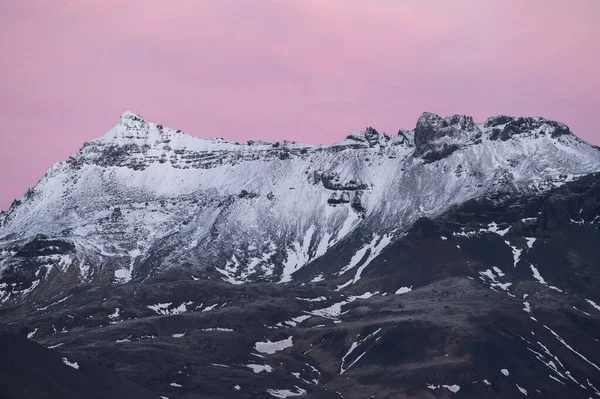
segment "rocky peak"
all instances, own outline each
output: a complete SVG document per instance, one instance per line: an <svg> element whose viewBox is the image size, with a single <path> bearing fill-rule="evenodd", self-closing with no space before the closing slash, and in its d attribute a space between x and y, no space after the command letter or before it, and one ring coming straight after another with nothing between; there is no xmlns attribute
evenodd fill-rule
<svg viewBox="0 0 600 399"><path fill-rule="evenodd" d="M463 115L456 115L445 118L443 118L436 114L428 112L424 112L418 120L414 131L415 151L415 155L419 156L429 161L434 161L446 157L481 134L474 123L472 117Z"/></svg>
<svg viewBox="0 0 600 399"><path fill-rule="evenodd" d="M100 143L120 145L129 144L142 144L159 138L162 132L162 126L153 124L147 121L141 115L126 110L119 118L112 128L106 133L92 142L96 143Z"/></svg>
<svg viewBox="0 0 600 399"><path fill-rule="evenodd" d="M500 140L505 141L515 136L522 135L549 135L554 138L572 134L568 126L562 123L538 117L514 117L503 115L491 117L484 123L484 127L491 129L490 139L495 140Z"/></svg>
<svg viewBox="0 0 600 399"><path fill-rule="evenodd" d="M475 124L472 117L464 115L460 115L454 114L456 115L450 116L445 118L445 121L450 125L460 129L469 131L475 129Z"/></svg>
<svg viewBox="0 0 600 399"><path fill-rule="evenodd" d="M114 125L122 128L126 130L143 130L148 128L148 122L140 115L130 111L124 111L120 116L118 120Z"/></svg>
<svg viewBox="0 0 600 399"><path fill-rule="evenodd" d="M375 128L368 126L364 131L347 136L347 140L348 139L356 141L367 144L368 144L370 148L382 143L382 140L389 140L389 136L385 135L382 136Z"/></svg>

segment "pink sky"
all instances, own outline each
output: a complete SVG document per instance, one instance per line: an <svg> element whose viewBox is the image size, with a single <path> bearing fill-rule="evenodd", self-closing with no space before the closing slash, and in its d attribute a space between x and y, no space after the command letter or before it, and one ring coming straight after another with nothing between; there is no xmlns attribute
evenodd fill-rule
<svg viewBox="0 0 600 399"><path fill-rule="evenodd" d="M393 135L400 128L412 129L423 110L448 115L456 113L471 115L479 121L496 114L542 116L567 123L578 136L600 145L597 117L600 104L600 0L297 0L158 0L87 0L82 2L62 0L5 0L0 3L0 118L2 122L0 156L0 209L5 208L43 175L54 162L64 160L84 143L109 129L124 110L132 110L153 121L199 136L221 137L238 141L257 139L272 141L287 139L307 143L332 143L369 125Z"/></svg>

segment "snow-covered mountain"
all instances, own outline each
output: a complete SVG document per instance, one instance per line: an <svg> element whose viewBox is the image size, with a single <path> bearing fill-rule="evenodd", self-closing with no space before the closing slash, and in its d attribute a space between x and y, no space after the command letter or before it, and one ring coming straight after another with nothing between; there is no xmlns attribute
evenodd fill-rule
<svg viewBox="0 0 600 399"><path fill-rule="evenodd" d="M65 162L58 163L29 191L0 216L0 329L47 346L38 360L23 359L21 368L10 367L9 397L23 397L21 381L31 381L28 365L42 377L61 365L68 390L89 379L113 383L119 389L135 389L118 378L93 371L98 362L107 364L122 376L164 398L406 398L600 398L600 258L600 150L574 136L564 124L537 118L493 117L478 125L468 116L441 117L425 112L412 131L401 130L396 136L380 135L371 127L331 146L254 142L244 144L194 137L143 120L140 116L126 112L109 132L87 144Z"/></svg>
<svg viewBox="0 0 600 399"><path fill-rule="evenodd" d="M291 282L296 272L351 236L371 244L373 254L402 234L420 217L437 215L465 201L485 195L505 195L541 192L600 169L600 150L574 136L566 125L540 118L491 117L483 124L474 123L471 117L457 115L445 118L424 112L412 131L399 131L397 136L379 135L372 127L329 146L305 145L292 142L251 142L243 144L216 139L200 138L147 121L132 112L124 112L110 131L85 145L65 162L56 163L34 187L0 216L0 273L12 274L28 260L30 279L11 288L5 278L4 299L28 291L42 282L76 268L79 279L120 283L152 276L174 267L198 278L209 276L235 284L254 281ZM341 259L339 269L347 265L347 259ZM315 271L311 279L325 278Z"/></svg>

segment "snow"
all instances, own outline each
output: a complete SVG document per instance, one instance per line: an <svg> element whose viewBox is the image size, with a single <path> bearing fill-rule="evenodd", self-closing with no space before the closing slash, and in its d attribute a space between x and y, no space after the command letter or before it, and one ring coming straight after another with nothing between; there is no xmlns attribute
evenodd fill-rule
<svg viewBox="0 0 600 399"><path fill-rule="evenodd" d="M505 242L511 249L513 254L514 263L514 267L516 267L521 255L522 251L522 249L520 249L512 245L511 244L507 239Z"/></svg>
<svg viewBox="0 0 600 399"><path fill-rule="evenodd" d="M589 299L586 299L586 303L587 302L597 310L600 311L600 305L597 304L593 301Z"/></svg>
<svg viewBox="0 0 600 399"><path fill-rule="evenodd" d="M79 369L79 366L77 362L70 362L66 357L62 357L62 360L64 364L77 370Z"/></svg>
<svg viewBox="0 0 600 399"><path fill-rule="evenodd" d="M232 332L235 330L228 328L223 328L217 327L215 328L203 328L202 331L215 331L228 332Z"/></svg>
<svg viewBox="0 0 600 399"><path fill-rule="evenodd" d="M241 391L241 386L240 385L236 385L235 384L234 389L239 391L240 389Z"/></svg>
<svg viewBox="0 0 600 399"><path fill-rule="evenodd" d="M312 258L309 253L311 240L315 232L315 227L314 225L307 229L301 243L297 241L293 243L293 247L287 252L287 258L283 266L283 270L280 282L288 282L292 280L292 274L299 270L303 266Z"/></svg>
<svg viewBox="0 0 600 399"><path fill-rule="evenodd" d="M349 286L353 283L353 281L355 280L351 279L340 285L336 286L335 291L339 291Z"/></svg>
<svg viewBox="0 0 600 399"><path fill-rule="evenodd" d="M578 352L572 347L568 344L555 332L551 329L545 325L543 326L552 333L557 340L574 353L599 371L600 371L600 367L597 366L597 365L590 361L584 356Z"/></svg>
<svg viewBox="0 0 600 399"><path fill-rule="evenodd" d="M210 311L214 309L218 306L219 306L219 304L216 304L208 306L203 309L202 308L202 312L205 312Z"/></svg>
<svg viewBox="0 0 600 399"><path fill-rule="evenodd" d="M394 293L397 295L408 293L408 292L412 291L412 286L408 287L404 287L406 286L400 288Z"/></svg>
<svg viewBox="0 0 600 399"><path fill-rule="evenodd" d="M292 320L286 321L284 323L293 327L295 327L299 324L313 316L310 315L303 315L290 319Z"/></svg>
<svg viewBox="0 0 600 399"><path fill-rule="evenodd" d="M499 268L493 267L494 270L490 269L486 269L485 271L478 273L481 275L480 279L485 282L486 280L490 280L490 287L497 287L507 292L512 283L502 283L497 280L497 277L501 277L505 275ZM494 273L496 270L497 276Z"/></svg>
<svg viewBox="0 0 600 399"><path fill-rule="evenodd" d="M115 308L115 311L107 317L111 320L110 323L111 324L115 324L119 322L118 320L120 317L120 308Z"/></svg>
<svg viewBox="0 0 600 399"><path fill-rule="evenodd" d="M562 290L554 286L549 285L541 275L536 267L532 264L530 264L530 267L533 273L533 277L541 284L548 287L549 288L560 292L564 292Z"/></svg>
<svg viewBox="0 0 600 399"><path fill-rule="evenodd" d="M487 231L503 236L509 231L510 227L508 227L502 230L500 230L495 222L491 222L493 223L488 224L488 228Z"/></svg>
<svg viewBox="0 0 600 399"><path fill-rule="evenodd" d="M502 369L500 370L503 375L505 376L509 376L509 371L506 369Z"/></svg>
<svg viewBox="0 0 600 399"><path fill-rule="evenodd" d="M360 360L368 351L363 352L362 354L355 358L355 360L349 364L345 369L344 367L345 361L348 356L358 347L365 342L374 337L380 333L382 329L380 328L375 331L364 338L355 342L353 342L350 348L345 355L341 359L340 371L340 375L344 374L344 373Z"/></svg>
<svg viewBox="0 0 600 399"><path fill-rule="evenodd" d="M303 311L307 314L334 320L335 322L339 322L339 317L341 316L342 306L353 302L358 299L368 299L375 295L379 294L379 291L373 293L369 292L366 292L358 296L348 296L347 300L335 303L327 307L319 309L308 311Z"/></svg>
<svg viewBox="0 0 600 399"><path fill-rule="evenodd" d="M536 238L530 237L525 237L526 243L528 248L530 249L532 248L534 243L536 242Z"/></svg>
<svg viewBox="0 0 600 399"><path fill-rule="evenodd" d="M527 390L521 387L517 384L515 384L518 389L523 395L528 396L527 391Z"/></svg>
<svg viewBox="0 0 600 399"><path fill-rule="evenodd" d="M130 268L122 268L114 270L114 274L115 278L118 282L123 284L131 281L132 277L132 272L134 271Z"/></svg>
<svg viewBox="0 0 600 399"><path fill-rule="evenodd" d="M171 335L173 336L171 337L176 338L181 338L185 336L185 333L176 333Z"/></svg>
<svg viewBox="0 0 600 399"><path fill-rule="evenodd" d="M272 366L267 365L249 364L245 366L249 368L251 368L254 372L255 373L262 373L260 372L265 371L268 373L272 372L273 370Z"/></svg>
<svg viewBox="0 0 600 399"><path fill-rule="evenodd" d="M353 280L353 284L357 283L360 279L363 271L370 263L374 259L380 254L383 249L389 245L392 239L392 235L385 235L378 241L376 245L371 247L371 251L367 259L357 270L355 276Z"/></svg>
<svg viewBox="0 0 600 399"><path fill-rule="evenodd" d="M73 295L69 295L56 301L44 307L38 308L35 309L38 311L42 311L46 310L51 307L61 303L65 301L71 297Z"/></svg>
<svg viewBox="0 0 600 399"><path fill-rule="evenodd" d="M591 316L591 314L582 310L577 308L578 307L572 306L573 308L574 309L586 315L587 316Z"/></svg>
<svg viewBox="0 0 600 399"><path fill-rule="evenodd" d="M486 385L491 386L491 383L486 379L483 380L483 381Z"/></svg>
<svg viewBox="0 0 600 399"><path fill-rule="evenodd" d="M306 311L306 313L316 316L331 319L336 319L340 318L342 306L350 302L343 301L341 302L335 303L328 307L310 311Z"/></svg>
<svg viewBox="0 0 600 399"><path fill-rule="evenodd" d="M433 390L438 389L441 387L445 388L447 389L453 393L455 393L459 391L461 387L460 386L455 384L453 385L439 385L427 384L427 386L428 388Z"/></svg>
<svg viewBox="0 0 600 399"><path fill-rule="evenodd" d="M181 384L175 383L170 383L169 385L172 387L180 388L183 387Z"/></svg>
<svg viewBox="0 0 600 399"><path fill-rule="evenodd" d="M349 264L342 268L338 275L342 275L360 265L358 268L354 277L351 281L346 283L341 286L338 286L336 290L339 290L351 284L354 284L360 280L362 273L372 260L376 258L386 246L390 244L392 237L391 235L387 235L381 236L375 235L369 244L357 251L350 260ZM364 259L364 262L360 262Z"/></svg>
<svg viewBox="0 0 600 399"><path fill-rule="evenodd" d="M532 264L530 264L530 267L533 273L533 276L540 284L547 285L546 281L543 278L536 267Z"/></svg>
<svg viewBox="0 0 600 399"><path fill-rule="evenodd" d="M442 387L443 387L454 393L458 392L460 390L460 386L455 384L453 385L442 385Z"/></svg>
<svg viewBox="0 0 600 399"><path fill-rule="evenodd" d="M327 299L326 297L322 296L315 298L304 298L296 297L297 301L298 300L309 302L315 302L326 301Z"/></svg>
<svg viewBox="0 0 600 399"><path fill-rule="evenodd" d="M32 332L28 333L27 336L28 339L32 339L34 337L38 330L38 328L35 328Z"/></svg>
<svg viewBox="0 0 600 399"><path fill-rule="evenodd" d="M280 390L270 389L266 392L270 394L270 395L275 397L284 399L290 397L301 396L306 395L307 391L297 386L294 386L295 390L294 391L290 390Z"/></svg>
<svg viewBox="0 0 600 399"><path fill-rule="evenodd" d="M268 340L265 342L257 342L254 347L256 351L260 353L269 354L273 354L276 352L281 351L292 346L292 336L291 336L283 340L272 342Z"/></svg>
<svg viewBox="0 0 600 399"><path fill-rule="evenodd" d="M531 308L529 302L525 301L526 302L523 302L524 307L523 310L528 313L531 313Z"/></svg>

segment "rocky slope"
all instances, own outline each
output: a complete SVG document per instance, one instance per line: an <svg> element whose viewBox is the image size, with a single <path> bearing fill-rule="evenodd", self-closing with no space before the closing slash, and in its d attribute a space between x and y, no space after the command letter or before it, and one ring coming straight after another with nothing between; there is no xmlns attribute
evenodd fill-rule
<svg viewBox="0 0 600 399"><path fill-rule="evenodd" d="M600 397L600 258L600 174L600 150L576 138L565 125L539 118L494 117L479 125L463 115L444 118L425 113L413 130L389 137L368 129L331 146L309 146L292 143L237 143L190 137L125 112L110 132L85 146L65 163L56 164L35 187L0 216L2 329L19 333L77 359L106 363L131 380L167 398L291 397L338 398L513 398Z"/></svg>

